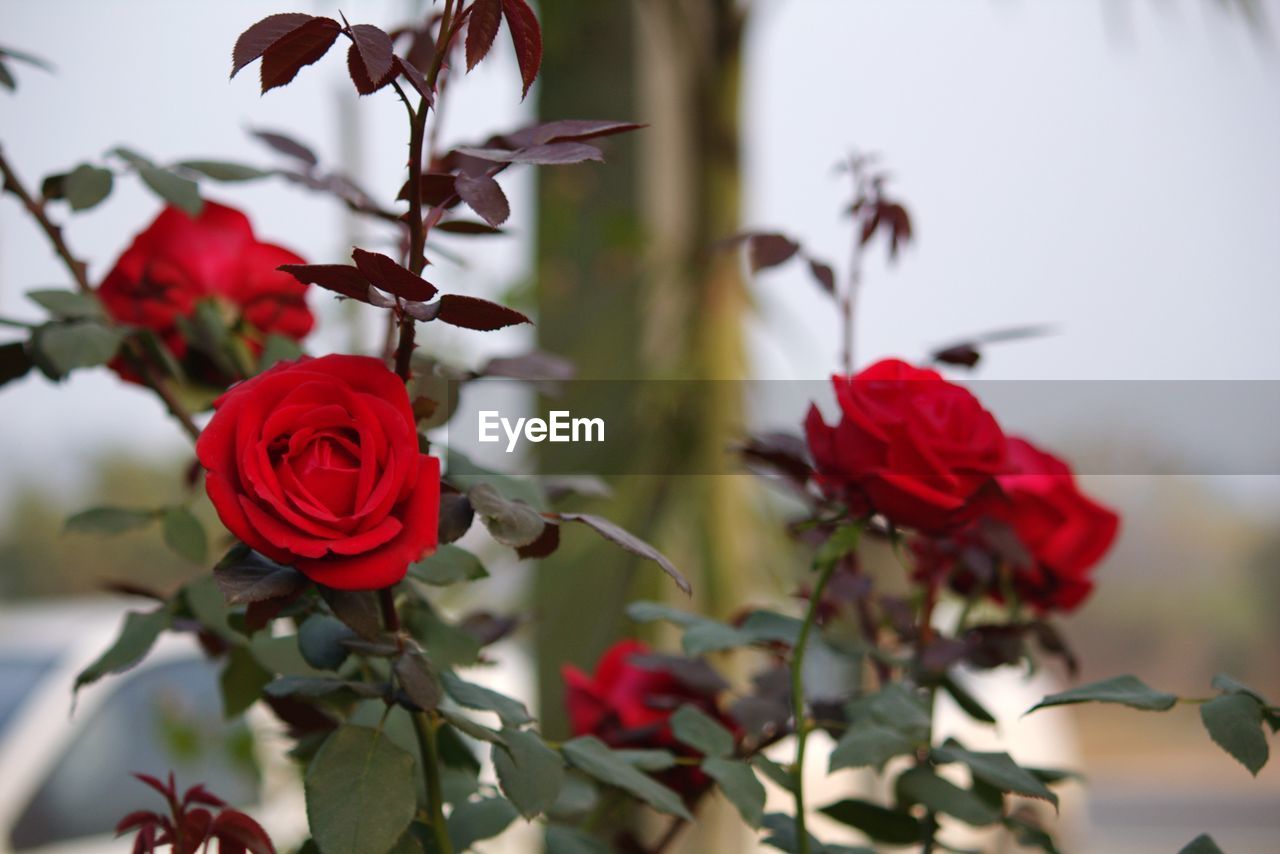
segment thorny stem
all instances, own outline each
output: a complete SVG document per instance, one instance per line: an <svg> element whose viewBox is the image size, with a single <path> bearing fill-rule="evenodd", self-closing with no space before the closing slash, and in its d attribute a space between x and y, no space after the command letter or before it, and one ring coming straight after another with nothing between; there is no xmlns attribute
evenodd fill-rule
<svg viewBox="0 0 1280 854"><path fill-rule="evenodd" d="M803 674L803 666L809 638L815 622L823 593L839 561L829 561L822 567L817 581L811 593L807 612L793 651L791 661L791 691L796 734L796 752L792 770L794 795L797 854L810 854L811 849L806 824L806 813L803 782L804 760L808 733L811 728L806 716Z"/></svg>
<svg viewBox="0 0 1280 854"><path fill-rule="evenodd" d="M426 264L425 247L427 229L422 213L421 182L425 132L430 103L426 96L420 99L417 111L411 110L411 120L408 163L410 212L408 217L410 233L409 270L420 276ZM416 323L413 317L402 311L398 311L398 341L395 351L395 372L406 384L412 377L411 359L415 344ZM428 92L435 89L444 58L454 34L454 0L446 0L432 64L425 78Z"/></svg>
<svg viewBox="0 0 1280 854"><path fill-rule="evenodd" d="M412 715L421 753L426 781L430 822L436 843L436 849L439 854L453 854L454 848L446 826L443 811L443 797L439 769L439 755L437 739L438 721L427 712L418 712Z"/></svg>
<svg viewBox="0 0 1280 854"><path fill-rule="evenodd" d="M49 219L43 200L37 200L23 185L4 156L0 151L0 173L3 177L3 189L16 197L44 232L81 292L92 293L93 289L88 279L86 264L75 257L66 243L61 228ZM165 378L156 373L134 340L128 338L123 345L123 355L146 385L154 391L171 414L193 441L199 437L200 431L186 408L177 397Z"/></svg>

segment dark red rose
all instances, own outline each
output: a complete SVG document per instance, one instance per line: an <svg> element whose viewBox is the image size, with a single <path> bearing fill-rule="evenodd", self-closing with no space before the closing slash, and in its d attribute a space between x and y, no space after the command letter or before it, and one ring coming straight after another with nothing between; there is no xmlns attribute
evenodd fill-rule
<svg viewBox="0 0 1280 854"><path fill-rule="evenodd" d="M215 402L215 414L197 442L197 455L205 471L208 494L225 527L247 545L279 563L294 566L317 583L340 589L377 589L402 580L409 564L435 549L440 495L439 460L419 452L415 420L404 384L376 358L332 355L280 364L233 387Z"/></svg>
<svg viewBox="0 0 1280 854"><path fill-rule="evenodd" d="M696 752L675 740L669 724L671 715L682 705L691 704L715 718L733 732L736 726L718 711L715 696L688 686L667 671L639 666L634 660L649 654L649 649L639 641L623 640L611 647L601 658L592 677L569 664L562 667L566 706L574 735L595 735L614 749L664 749L683 756L697 756ZM656 778L691 801L708 788L709 779L696 767L682 766L659 773Z"/></svg>
<svg viewBox="0 0 1280 854"><path fill-rule="evenodd" d="M179 327L179 318L190 318L201 300L216 300L233 325L241 321L249 350L260 352L264 335L275 333L298 341L310 332L315 322L305 302L307 286L275 268L286 263L304 263L302 258L281 247L256 240L248 218L240 211L207 200L200 214L194 218L174 207L168 207L136 238L104 280L97 292L108 312L116 321L154 331L196 379L222 386L234 378L219 375L208 359L187 361L190 348ZM115 366L126 379L137 379L122 365Z"/></svg>
<svg viewBox="0 0 1280 854"><path fill-rule="evenodd" d="M807 441L817 469L816 482L827 494L846 502L855 514L879 512L896 525L926 532L952 531L974 517L980 494L987 492L1005 454L1005 438L995 419L968 390L943 379L936 371L916 368L898 360L882 360L852 377L832 377L842 416L837 425L827 426L816 406L811 408L806 421Z"/></svg>
<svg viewBox="0 0 1280 854"><path fill-rule="evenodd" d="M1078 606L1094 587L1090 572L1112 545L1118 533L1119 517L1115 512L1093 500L1079 490L1072 471L1065 462L1023 439L1010 437L1004 472L997 480L1007 500L995 503L990 512L991 516L1008 524L1028 554L1029 561L1016 568L1015 583L1020 596L1040 610L1069 610Z"/></svg>
<svg viewBox="0 0 1280 854"><path fill-rule="evenodd" d="M984 506L983 516L962 530L939 537L919 537L913 543L918 579L942 581L964 596L985 594L1002 601L1006 583L1000 579L1008 572L1017 596L1040 612L1074 610L1090 595L1094 585L1090 572L1115 541L1120 523L1117 514L1080 492L1068 464L1023 439L1009 437L1004 472L996 478L1004 496Z"/></svg>

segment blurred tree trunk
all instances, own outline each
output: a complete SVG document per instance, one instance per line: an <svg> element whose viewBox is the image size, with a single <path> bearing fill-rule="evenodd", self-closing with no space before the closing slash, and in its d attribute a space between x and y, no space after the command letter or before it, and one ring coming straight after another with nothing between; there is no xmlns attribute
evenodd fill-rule
<svg viewBox="0 0 1280 854"><path fill-rule="evenodd" d="M650 127L609 144L607 166L541 170L537 248L539 346L574 359L586 379L733 381L744 377L743 324L747 301L736 255L711 252L712 243L738 230L740 199L739 99L743 19L735 0L600 0L580 3L544 3L541 10L546 41L539 106L541 119L611 118L644 121ZM744 599L754 532L750 492L739 477L685 475L681 472L722 469L727 446L741 434L742 396L735 382L683 383L679 407L655 406L639 434L650 441L634 450L632 469L652 474L617 479L617 494L596 508L667 552L693 583L699 609L721 614ZM566 661L588 667L625 628L622 608L629 599L667 597L673 589L657 569L577 531L567 531L560 551L540 567L535 581L539 680L544 726L550 733L564 733L559 666ZM586 389L557 402L557 407L602 415L599 396ZM564 446L545 446L544 460L554 461ZM669 403L671 385L658 396Z"/></svg>

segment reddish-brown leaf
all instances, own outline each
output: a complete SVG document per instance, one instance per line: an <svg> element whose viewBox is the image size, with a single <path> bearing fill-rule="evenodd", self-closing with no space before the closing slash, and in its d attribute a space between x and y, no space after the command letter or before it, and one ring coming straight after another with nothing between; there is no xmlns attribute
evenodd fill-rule
<svg viewBox="0 0 1280 854"><path fill-rule="evenodd" d="M589 160L603 162L603 155L599 148L583 142L560 141L511 150L496 148L475 148L461 147L455 150L461 154L495 162L523 163L537 165L562 165L583 162Z"/></svg>
<svg viewBox="0 0 1280 854"><path fill-rule="evenodd" d="M389 80L394 68L394 47L388 34L376 26L365 24L359 24L349 27L354 44L367 75L374 81Z"/></svg>
<svg viewBox="0 0 1280 854"><path fill-rule="evenodd" d="M465 46L466 52L467 72L475 67L489 52L497 34L502 16L502 0L477 0L471 7Z"/></svg>
<svg viewBox="0 0 1280 854"><path fill-rule="evenodd" d="M456 204L454 181L455 177L452 173L433 172L422 174L420 184L423 205L434 206L442 204L453 198ZM406 181L397 197L400 200L408 200L410 196L408 180Z"/></svg>
<svg viewBox="0 0 1280 854"><path fill-rule="evenodd" d="M810 259L809 266L811 274L823 290L829 294L834 294L835 290L835 276L833 268L827 264L816 260Z"/></svg>
<svg viewBox="0 0 1280 854"><path fill-rule="evenodd" d="M233 810L225 810L214 819L209 829L209 834L223 842L234 842L253 854L275 854L275 849L265 830L254 820L246 814Z"/></svg>
<svg viewBox="0 0 1280 854"><path fill-rule="evenodd" d="M774 233L763 233L750 236L747 243L748 264L753 272L780 265L794 256L799 249L799 244L782 235Z"/></svg>
<svg viewBox="0 0 1280 854"><path fill-rule="evenodd" d="M307 146L291 137L279 132L256 129L249 132L272 149L303 162L310 166L318 166L318 159L315 153Z"/></svg>
<svg viewBox="0 0 1280 854"><path fill-rule="evenodd" d="M604 120L558 120L524 128L504 137L505 141L514 147L520 148L556 142L581 141L613 135L640 129L645 125L627 122Z"/></svg>
<svg viewBox="0 0 1280 854"><path fill-rule="evenodd" d="M469 175L463 174L456 177L454 181L455 190L461 199L490 226L498 227L510 216L510 209L508 201L500 186L493 178L487 175Z"/></svg>
<svg viewBox="0 0 1280 854"><path fill-rule="evenodd" d="M434 96L421 71L413 64L396 56L394 62L396 68L409 82L418 93L430 104L434 103Z"/></svg>
<svg viewBox="0 0 1280 854"><path fill-rule="evenodd" d="M406 300L421 301L432 299L438 291L434 286L405 268L386 255L355 248L353 252L353 258L360 273L375 286Z"/></svg>
<svg viewBox="0 0 1280 854"><path fill-rule="evenodd" d="M458 327L482 331L491 331L510 326L531 322L529 318L519 311L485 300L473 297L449 294L440 298L437 319Z"/></svg>
<svg viewBox="0 0 1280 854"><path fill-rule="evenodd" d="M543 54L542 36L539 23L535 14L525 0L502 0L503 11L513 42L523 84L522 98L526 97L539 71Z"/></svg>
<svg viewBox="0 0 1280 854"><path fill-rule="evenodd" d="M356 267L348 265L309 265L287 264L279 266L278 270L288 273L303 284L314 284L338 293L346 297L363 302L369 302L369 283Z"/></svg>
<svg viewBox="0 0 1280 854"><path fill-rule="evenodd" d="M278 40L315 18L311 15L302 13L284 13L269 16L257 22L239 36L233 50L233 62L232 77L249 64L261 57Z"/></svg>
<svg viewBox="0 0 1280 854"><path fill-rule="evenodd" d="M162 820L156 812L139 810L130 813L120 820L115 827L115 834L119 836L136 829L149 825L159 826Z"/></svg>
<svg viewBox="0 0 1280 854"><path fill-rule="evenodd" d="M624 550L655 562L663 569L686 595L691 595L692 589L686 578L665 556L654 547L610 520L593 514L581 513L561 513L558 517L563 521L576 521L585 524L603 537L619 546Z"/></svg>
<svg viewBox="0 0 1280 854"><path fill-rule="evenodd" d="M290 82L302 68L317 61L329 50L341 31L341 24L329 18L313 18L277 40L263 53L261 69L261 89L263 93Z"/></svg>
<svg viewBox="0 0 1280 854"><path fill-rule="evenodd" d="M505 233L502 229L493 227L481 222L466 220L451 220L440 223L433 228L437 231L458 235L481 236L499 235Z"/></svg>

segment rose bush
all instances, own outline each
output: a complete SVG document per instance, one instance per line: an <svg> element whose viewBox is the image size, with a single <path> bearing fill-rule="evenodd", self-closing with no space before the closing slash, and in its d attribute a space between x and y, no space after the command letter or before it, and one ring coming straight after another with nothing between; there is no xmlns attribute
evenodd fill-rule
<svg viewBox="0 0 1280 854"><path fill-rule="evenodd" d="M931 532L955 530L973 517L980 496L990 487L1005 455L1005 438L995 419L969 391L944 379L934 370L916 368L900 360L890 359L875 363L854 376L834 376L832 380L842 415L835 427L826 424L816 406L810 409L805 424L809 448L816 467L816 481L825 493L846 503L853 514L881 513L896 525Z"/></svg>
<svg viewBox="0 0 1280 854"><path fill-rule="evenodd" d="M420 453L414 417L404 383L375 358L335 355L281 364L234 387L215 402L216 413L197 442L197 455L206 472L206 490L225 527L247 545L277 562L294 567L318 583L341 589L376 589L402 580L409 565L435 548L440 497L439 459Z"/></svg>
<svg viewBox="0 0 1280 854"><path fill-rule="evenodd" d="M113 321L153 331L193 377L211 385L224 386L236 378L192 343L183 324L192 320L201 301L212 299L251 353L260 353L266 335L274 334L301 341L311 330L315 321L306 303L307 285L276 269L279 265L302 263L302 258L287 249L257 240L247 215L233 208L206 200L199 215L194 217L171 205L166 207L147 228L137 235L102 282L97 292ZM112 366L127 379L136 380L135 374L119 359Z"/></svg>

